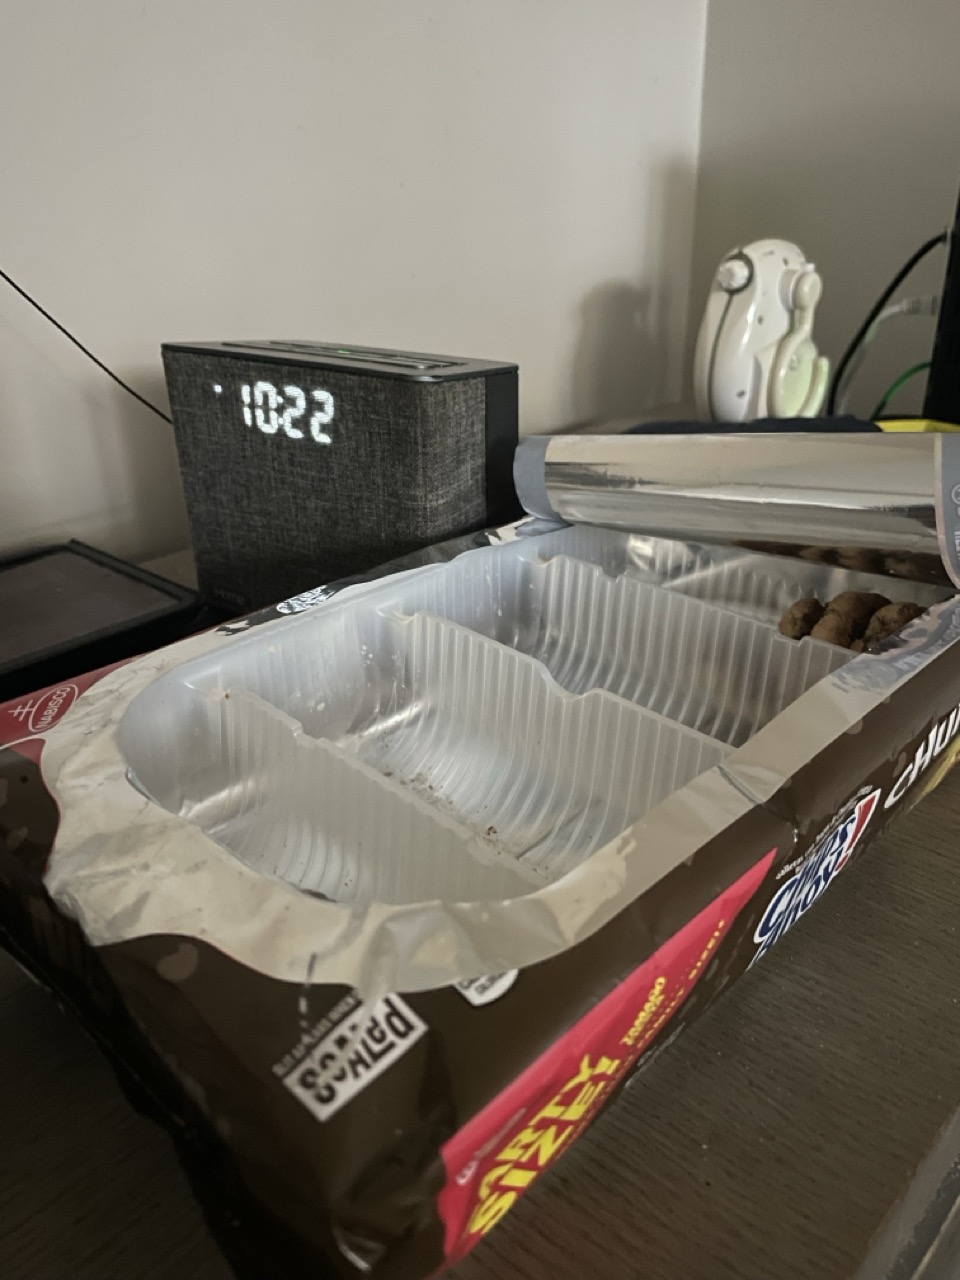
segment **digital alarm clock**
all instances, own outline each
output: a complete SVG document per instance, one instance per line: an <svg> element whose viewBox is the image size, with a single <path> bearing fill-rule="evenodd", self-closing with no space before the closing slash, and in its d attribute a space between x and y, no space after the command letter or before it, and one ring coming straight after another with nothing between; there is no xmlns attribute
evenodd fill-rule
<svg viewBox="0 0 960 1280"><path fill-rule="evenodd" d="M230 610L247 611L370 568L425 545L474 529L509 521L519 513L511 474L518 429L518 370L515 364L312 342L266 341L164 344L162 352L200 586L208 601Z"/></svg>

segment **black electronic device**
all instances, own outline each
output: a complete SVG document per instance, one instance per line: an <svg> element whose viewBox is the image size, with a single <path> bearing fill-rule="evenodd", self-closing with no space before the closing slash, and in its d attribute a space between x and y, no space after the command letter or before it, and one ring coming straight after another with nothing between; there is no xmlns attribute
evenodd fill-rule
<svg viewBox="0 0 960 1280"><path fill-rule="evenodd" d="M0 703L175 641L219 619L203 610L194 591L77 541L0 556Z"/></svg>
<svg viewBox="0 0 960 1280"><path fill-rule="evenodd" d="M923 406L923 416L933 421L960 426L960 196L958 203L950 240L947 264L942 291L938 322Z"/></svg>
<svg viewBox="0 0 960 1280"><path fill-rule="evenodd" d="M518 369L514 364L304 341L262 341L164 344L162 352L201 592L213 603L240 613L339 578L365 572L376 565L452 535L513 519L519 512L511 473L518 429Z"/></svg>

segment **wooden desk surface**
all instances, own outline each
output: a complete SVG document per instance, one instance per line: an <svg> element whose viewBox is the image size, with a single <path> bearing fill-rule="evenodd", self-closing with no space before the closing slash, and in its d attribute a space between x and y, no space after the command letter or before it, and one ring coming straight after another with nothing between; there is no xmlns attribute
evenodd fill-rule
<svg viewBox="0 0 960 1280"><path fill-rule="evenodd" d="M762 964L744 976L724 999L653 1064L454 1274L458 1280L856 1280L956 1279L960 1271L960 788L960 769L847 871ZM102 1059L77 1028L5 958L0 959L0 1233L4 1280L228 1280L229 1271L209 1238L165 1136L127 1106ZM933 1198L941 1236L955 1246L921 1260L937 1227L927 1223L914 1239L909 1230Z"/></svg>

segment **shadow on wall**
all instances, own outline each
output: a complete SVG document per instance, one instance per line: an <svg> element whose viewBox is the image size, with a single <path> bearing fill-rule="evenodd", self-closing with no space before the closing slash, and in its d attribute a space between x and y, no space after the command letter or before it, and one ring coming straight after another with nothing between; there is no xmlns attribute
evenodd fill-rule
<svg viewBox="0 0 960 1280"><path fill-rule="evenodd" d="M77 538L129 559L145 559L187 545L188 535L172 427L141 406L69 347L60 351L47 345L63 341L55 333L31 340L11 324L3 350L3 365L16 369L17 378L0 378L4 427L0 451L0 548L7 550ZM166 392L157 354L157 368L117 368L118 375L163 410L166 406Z"/></svg>
<svg viewBox="0 0 960 1280"><path fill-rule="evenodd" d="M581 311L581 331L572 366L573 383L572 398L578 420L618 418L627 416L645 407L650 390L650 375L658 356L652 322L652 291L626 282L609 281L592 289L583 301Z"/></svg>
<svg viewBox="0 0 960 1280"><path fill-rule="evenodd" d="M645 242L640 246L639 261L648 265L646 278L637 282L614 280L596 286L584 298L581 309L581 331L573 361L571 399L578 422L628 418L678 399L686 372L683 368L696 178L692 167L672 160L655 169L648 186Z"/></svg>
<svg viewBox="0 0 960 1280"><path fill-rule="evenodd" d="M115 389L123 404L120 416L126 443L123 459L127 485L135 498L134 519L150 544L141 554L156 556L189 546L190 538L173 427L131 399L120 387ZM155 365L117 370L118 374L148 400L169 416L169 404L158 344Z"/></svg>

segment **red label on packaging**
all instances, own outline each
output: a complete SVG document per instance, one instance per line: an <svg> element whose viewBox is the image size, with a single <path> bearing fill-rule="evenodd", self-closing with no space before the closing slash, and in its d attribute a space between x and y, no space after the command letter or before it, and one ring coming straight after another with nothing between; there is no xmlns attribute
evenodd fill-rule
<svg viewBox="0 0 960 1280"><path fill-rule="evenodd" d="M774 849L655 952L451 1138L442 1149L448 1179L437 1203L446 1226L445 1251L449 1262L463 1257L505 1214L544 1170L579 1137L614 1089L687 998L741 909L759 888L775 857Z"/></svg>
<svg viewBox="0 0 960 1280"><path fill-rule="evenodd" d="M114 664L92 672L86 673L54 686L0 704L0 746L15 746L24 755L39 758L43 735L65 715L79 696L104 676L121 664Z"/></svg>

